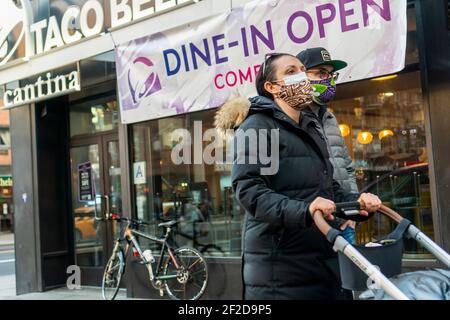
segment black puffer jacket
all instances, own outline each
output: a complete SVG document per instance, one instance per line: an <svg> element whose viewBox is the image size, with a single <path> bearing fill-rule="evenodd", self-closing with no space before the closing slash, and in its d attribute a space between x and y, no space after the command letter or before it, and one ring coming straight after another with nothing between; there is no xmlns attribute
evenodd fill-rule
<svg viewBox="0 0 450 320"><path fill-rule="evenodd" d="M333 170L323 137L316 128L313 115L303 114L300 125L288 117L272 100L262 97L250 98L251 106L247 114L242 114L248 101L241 99L224 106L216 115L216 126L222 129L237 127L245 132L250 129L268 129L270 136L270 129L279 129L279 171L274 175L261 175L260 169L269 165L255 164L237 164L250 154L248 143L235 143L235 154L232 171L232 185L238 200L247 212L244 230L243 275L245 299L334 299L338 297L340 284L337 273L337 259L331 245L314 225L308 210L310 203L319 196L339 202L357 200L358 194L344 194L338 183L333 180Z"/></svg>

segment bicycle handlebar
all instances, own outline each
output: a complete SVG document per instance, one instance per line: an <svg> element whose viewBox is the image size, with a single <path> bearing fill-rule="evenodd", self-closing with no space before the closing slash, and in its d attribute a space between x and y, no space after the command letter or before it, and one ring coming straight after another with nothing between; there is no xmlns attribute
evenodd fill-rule
<svg viewBox="0 0 450 320"><path fill-rule="evenodd" d="M119 222L124 221L140 225L150 225L150 223L140 220L133 219L119 216L115 214L111 214L111 219Z"/></svg>

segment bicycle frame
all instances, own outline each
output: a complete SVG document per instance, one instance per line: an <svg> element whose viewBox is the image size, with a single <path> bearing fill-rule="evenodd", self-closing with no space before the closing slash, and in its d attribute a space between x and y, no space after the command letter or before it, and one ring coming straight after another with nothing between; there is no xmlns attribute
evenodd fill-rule
<svg viewBox="0 0 450 320"><path fill-rule="evenodd" d="M133 249L134 256L139 256L141 265L142 263L148 269L150 284L163 296L165 290L171 299L186 299L186 287L188 284L191 289L191 283L196 286L194 291L190 290L189 294L193 300L200 298L204 291L208 282L208 275L206 263L204 258L198 250L190 247L179 247L171 241L174 240L171 236L173 227L178 221L171 221L158 224L158 227L165 227L165 234L161 236L152 235L138 230L141 225L151 225L141 220L136 220L116 215L111 215L112 219L118 222L126 222L126 229L122 223L119 227L113 251L103 275L102 292L104 299L107 299L105 293L107 288L113 289L113 296L107 295L113 300L118 291L121 278L124 272L130 247ZM147 251L145 247L141 247L138 240L141 237L161 245L158 261ZM190 270L200 262L201 267L194 271ZM192 263L191 257L195 257L197 259ZM193 278L198 274L201 278L197 279ZM176 290L181 284L183 289ZM186 254L187 260L181 258ZM197 282L201 280L201 285ZM178 294L182 291L182 295Z"/></svg>
<svg viewBox="0 0 450 320"><path fill-rule="evenodd" d="M173 249L171 245L167 241L169 237L171 232L171 227L167 228L165 236L161 238L156 237L139 231L132 228L129 222L125 231L125 237L121 239L118 239L114 248L114 253L118 250L120 241L121 242L126 239L127 243L125 250L125 257L126 257L130 248L134 246L138 253L142 261L146 266L149 272L150 281L153 282L160 280L161 281L169 280L177 278L177 274L171 275L160 275L162 268L163 261L166 250L173 263L178 270L178 264L173 254ZM152 263L148 262L143 255L143 251L136 237L135 236L144 238L162 245L158 261L155 274Z"/></svg>

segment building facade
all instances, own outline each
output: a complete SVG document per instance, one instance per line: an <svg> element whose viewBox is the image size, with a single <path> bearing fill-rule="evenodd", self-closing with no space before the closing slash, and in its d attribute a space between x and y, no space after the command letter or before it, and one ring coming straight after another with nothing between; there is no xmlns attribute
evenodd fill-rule
<svg viewBox="0 0 450 320"><path fill-rule="evenodd" d="M119 229L108 217L111 212L151 222L146 231L157 234L162 231L156 225L163 220L175 218L181 221L177 228L176 241L178 245L194 245L207 257L211 278L205 297L215 299L241 299L241 234L245 213L235 199L231 186L230 164L188 164L176 165L170 160L174 143L170 134L181 127L194 134L198 129L202 134L213 127L215 108L127 124L121 122L114 49L99 28L98 35L88 36L96 26L86 12L87 26L72 25L60 48L54 48L45 41L34 49L35 56L27 58L27 45L20 45L14 54L25 57L0 66L0 77L5 85L4 92L10 90L9 102L18 105L9 109L13 163L17 294L42 291L66 285L68 265L78 265L81 269L82 285L100 286L103 268L112 249L112 242ZM398 73L338 85L337 99L328 107L335 113L355 164L359 189L379 194L383 201L411 220L446 249L450 250L450 206L448 199L450 181L449 124L450 78L448 59L450 55L450 6L447 0L408 1L406 67ZM110 17L103 20L108 32L116 32L116 39L137 38L148 34L147 30L161 31L190 23L195 18L204 18L230 10L248 1L167 1L175 4L157 12L155 5L162 1L149 1L148 8L153 8L155 14L126 21L119 25ZM130 255L124 283L128 296L152 298L159 295L147 281L146 269ZM28 1L34 20L47 19L49 29L53 19L64 22L64 14L76 6L82 8L90 1ZM437 264L421 247L411 242L405 242L404 268L418 268ZM393 226L382 218L358 225L357 241L364 242L389 232ZM37 84L46 80L60 85L61 95L56 90L46 97L39 95ZM86 163L92 175L92 185L87 190L80 187L80 175ZM48 72L67 75L66 79L52 80ZM157 252L158 248L142 240L143 245ZM98 1L102 8L109 8L110 1ZM70 43L70 39L77 36L78 27L81 31L80 38ZM38 98L27 104L27 94ZM348 43L348 55L352 54L352 45ZM63 64L64 58L76 63ZM79 78L69 77L75 70ZM388 43L385 50L397 44ZM197 121L201 121L202 127L196 128ZM13 37L21 38L18 31Z"/></svg>
<svg viewBox="0 0 450 320"><path fill-rule="evenodd" d="M0 233L11 233L14 229L14 217L13 213L14 207L12 201L12 194L13 182L11 172L11 154L9 126L9 115L8 111L0 112L0 213L1 211L0 220Z"/></svg>

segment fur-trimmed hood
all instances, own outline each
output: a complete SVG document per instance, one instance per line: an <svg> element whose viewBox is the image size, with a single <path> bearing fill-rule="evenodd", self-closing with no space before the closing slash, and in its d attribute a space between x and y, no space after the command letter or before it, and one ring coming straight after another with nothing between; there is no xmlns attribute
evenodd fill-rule
<svg viewBox="0 0 450 320"><path fill-rule="evenodd" d="M251 106L251 102L247 98L241 97L237 97L230 100L223 105L216 113L215 118L214 125L217 131L224 136L226 135L226 131L230 129L234 129L238 128L241 123L245 120L249 112Z"/></svg>
<svg viewBox="0 0 450 320"><path fill-rule="evenodd" d="M232 99L227 102L216 112L214 124L217 131L224 136L226 136L226 131L230 129L237 129L251 113L266 112L273 114L275 112L282 112L280 108L270 99L260 96L256 96L249 99L242 97L237 97Z"/></svg>

